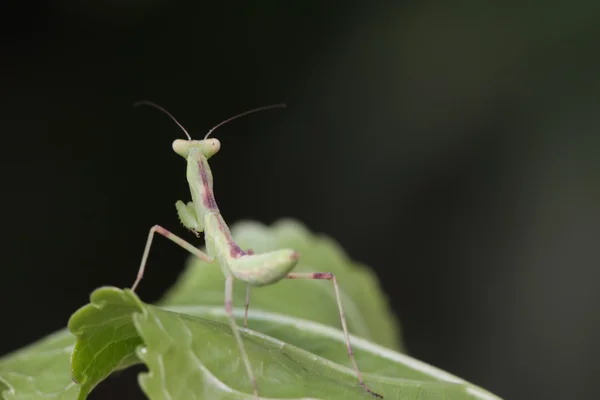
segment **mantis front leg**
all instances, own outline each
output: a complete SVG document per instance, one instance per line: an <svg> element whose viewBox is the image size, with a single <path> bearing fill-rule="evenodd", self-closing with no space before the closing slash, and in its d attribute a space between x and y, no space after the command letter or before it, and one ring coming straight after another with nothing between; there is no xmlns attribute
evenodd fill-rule
<svg viewBox="0 0 600 400"><path fill-rule="evenodd" d="M197 217L193 202L189 202L186 204L181 201L177 201L175 205L177 210L177 213L182 224L199 238L201 233L204 229L201 219Z"/></svg>
<svg viewBox="0 0 600 400"><path fill-rule="evenodd" d="M134 292L137 286L143 277L153 238L155 233L157 233L163 236L177 244L199 258L208 263L211 263L215 260L183 239L177 236L159 225L155 225L150 230L143 255L140 266L138 270L137 277L130 290Z"/></svg>

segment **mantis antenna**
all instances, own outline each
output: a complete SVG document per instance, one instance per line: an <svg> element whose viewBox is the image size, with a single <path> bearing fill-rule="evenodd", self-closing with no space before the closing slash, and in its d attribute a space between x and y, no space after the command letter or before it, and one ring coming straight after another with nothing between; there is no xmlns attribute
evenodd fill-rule
<svg viewBox="0 0 600 400"><path fill-rule="evenodd" d="M285 108L286 104L281 103L257 108L246 111L225 120L221 122L209 130L203 139L206 140L212 132L221 126L238 118L249 114L270 109L279 108ZM182 130L186 135L189 141L193 140L186 129L176 120L174 116L165 109L157 104L149 101L144 100L144 101L135 102L133 105L135 107L142 105L146 105L151 106L158 109L162 111L170 117Z"/></svg>
<svg viewBox="0 0 600 400"><path fill-rule="evenodd" d="M221 126L238 118L246 115L260 111L262 111L275 108L285 108L287 104L273 104L275 105L265 106L246 111L239 114L223 121L215 126L209 130L207 134L205 135L204 140L206 140L211 133L215 130Z"/></svg>
<svg viewBox="0 0 600 400"><path fill-rule="evenodd" d="M189 141L193 140L187 131L177 120L174 116L165 109L159 105L155 103L148 101L143 101L134 102L133 107L137 107L141 105L146 105L151 106L158 109L162 111L170 117L183 131L186 135Z"/></svg>

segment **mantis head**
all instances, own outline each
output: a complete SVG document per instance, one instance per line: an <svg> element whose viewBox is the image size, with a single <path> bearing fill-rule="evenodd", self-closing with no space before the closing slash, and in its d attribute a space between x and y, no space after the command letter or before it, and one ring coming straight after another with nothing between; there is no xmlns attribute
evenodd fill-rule
<svg viewBox="0 0 600 400"><path fill-rule="evenodd" d="M208 159L219 151L221 145L219 140L214 138L208 138L210 139L198 140L193 140L177 139L173 142L172 147L175 152L176 153L185 158L187 158L189 154L192 149L198 149L202 155Z"/></svg>

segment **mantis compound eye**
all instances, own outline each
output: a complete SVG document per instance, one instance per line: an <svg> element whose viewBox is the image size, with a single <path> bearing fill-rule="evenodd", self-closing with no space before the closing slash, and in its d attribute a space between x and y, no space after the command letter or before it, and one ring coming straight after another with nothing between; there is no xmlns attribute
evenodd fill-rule
<svg viewBox="0 0 600 400"><path fill-rule="evenodd" d="M208 139L200 141L199 142L199 146L201 151L207 159L214 155L215 154L220 150L221 145L219 140L214 138L210 138L212 139Z"/></svg>
<svg viewBox="0 0 600 400"><path fill-rule="evenodd" d="M175 139L177 140L173 141L172 147L174 152L180 155L185 158L187 158L187 154L188 155L191 148L191 141L182 139Z"/></svg>

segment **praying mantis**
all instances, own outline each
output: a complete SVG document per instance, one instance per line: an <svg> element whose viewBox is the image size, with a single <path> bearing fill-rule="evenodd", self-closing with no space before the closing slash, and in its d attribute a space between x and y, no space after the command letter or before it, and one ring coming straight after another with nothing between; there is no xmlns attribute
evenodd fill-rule
<svg viewBox="0 0 600 400"><path fill-rule="evenodd" d="M284 103L250 110L223 121L208 131L203 140L193 140L187 131L167 110L155 103L148 101L134 102L134 107L145 105L156 108L170 117L187 136L187 140L177 138L172 145L173 151L187 160L187 179L191 193L192 201L186 204L182 201L176 201L176 210L182 224L197 236L204 231L206 246L206 253L159 225L154 225L150 230L136 278L130 290L135 291L144 275L146 265L154 236L157 233L165 237L207 263L218 263L225 277L225 310L244 365L252 385L254 397L258 399L258 386L237 324L234 318L232 303L234 278L247 284L245 303L244 327L247 326L248 311L250 299L250 288L273 284L283 279L297 279L330 280L333 285L348 354L361 387L368 393L378 398L384 398L366 386L356 362L350 342L348 330L336 276L329 272L295 273L291 272L298 262L300 254L292 249L280 249L255 255L251 249L244 250L234 241L229 228L222 216L216 203L213 190L213 176L207 160L220 150L220 140L208 137L215 129L239 117L262 110L285 107Z"/></svg>

